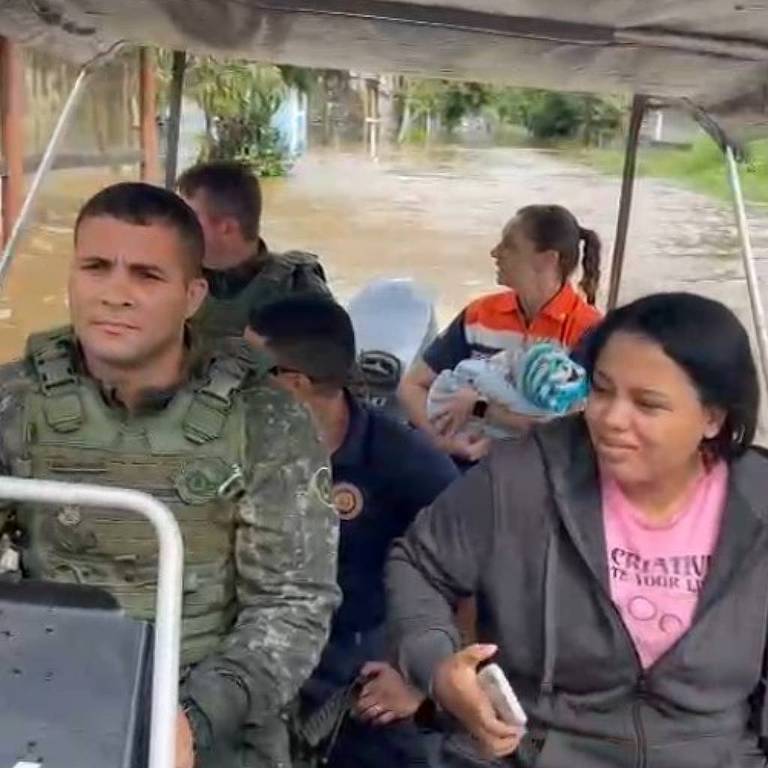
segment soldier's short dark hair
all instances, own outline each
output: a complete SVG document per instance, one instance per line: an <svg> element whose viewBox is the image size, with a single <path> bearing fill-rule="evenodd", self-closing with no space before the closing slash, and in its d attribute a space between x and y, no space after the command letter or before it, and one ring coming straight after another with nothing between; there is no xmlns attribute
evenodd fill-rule
<svg viewBox="0 0 768 768"><path fill-rule="evenodd" d="M89 199L81 209L75 222L74 235L76 242L79 229L83 221L88 218L111 217L127 223L145 226L157 223L161 223L175 230L180 237L191 274L196 277L202 274L202 267L205 248L203 231L196 214L184 200L173 192L157 186L141 182L123 182L106 187Z"/></svg>
<svg viewBox="0 0 768 768"><path fill-rule="evenodd" d="M184 172L178 179L177 186L180 193L189 199L201 190L205 193L207 202L215 214L221 216L231 216L237 220L243 237L251 242L259 237L262 202L261 190L258 179L248 167L241 163L229 161L220 161L199 164Z"/></svg>
<svg viewBox="0 0 768 768"><path fill-rule="evenodd" d="M253 311L249 319L249 328L264 339L279 368L303 373L316 384L331 389L340 389L351 382L355 369L356 354L354 330L350 318L345 309L328 297L313 295L296 295L277 300Z"/></svg>

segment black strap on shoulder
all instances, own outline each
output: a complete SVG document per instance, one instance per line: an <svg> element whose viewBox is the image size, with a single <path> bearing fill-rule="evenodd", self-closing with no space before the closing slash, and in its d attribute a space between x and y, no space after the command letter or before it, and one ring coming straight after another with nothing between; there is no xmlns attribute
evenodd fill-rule
<svg viewBox="0 0 768 768"><path fill-rule="evenodd" d="M207 379L196 391L183 422L183 430L186 437L194 443L201 444L216 439L221 436L227 419L233 407L235 394L241 389L252 372L251 368L243 358L227 355L213 357L209 365Z"/></svg>
<svg viewBox="0 0 768 768"><path fill-rule="evenodd" d="M70 328L65 328L47 333L31 336L27 344L27 353L41 392L45 396L44 411L49 424L56 432L74 432L82 425L84 414L79 392L79 380L76 370L76 354L74 337Z"/></svg>

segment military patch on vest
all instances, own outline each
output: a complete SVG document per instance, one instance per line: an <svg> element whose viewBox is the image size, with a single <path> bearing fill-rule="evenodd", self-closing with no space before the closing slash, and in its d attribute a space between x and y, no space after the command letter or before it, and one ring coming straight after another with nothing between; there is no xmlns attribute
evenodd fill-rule
<svg viewBox="0 0 768 768"><path fill-rule="evenodd" d="M232 476L232 468L224 459L217 457L195 459L184 464L174 479L174 484L181 500L188 504L202 504L207 503L218 497L220 488Z"/></svg>
<svg viewBox="0 0 768 768"><path fill-rule="evenodd" d="M348 521L354 519L360 515L364 506L364 500L363 495L359 488L351 483L342 482L333 485L333 503L341 520Z"/></svg>
<svg viewBox="0 0 768 768"><path fill-rule="evenodd" d="M329 507L333 507L332 494L332 481L331 472L328 467L323 466L314 473L309 483L309 493L316 495Z"/></svg>

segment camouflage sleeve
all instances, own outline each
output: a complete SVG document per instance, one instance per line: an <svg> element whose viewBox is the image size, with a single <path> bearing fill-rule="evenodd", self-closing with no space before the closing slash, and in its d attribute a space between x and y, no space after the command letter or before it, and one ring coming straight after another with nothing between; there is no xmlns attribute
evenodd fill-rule
<svg viewBox="0 0 768 768"><path fill-rule="evenodd" d="M8 475L13 474L13 459L21 454L21 429L20 422L23 403L22 392L29 382L23 364L19 361L0 366L0 475ZM0 529L5 525L8 514L13 508L13 503L0 499Z"/></svg>
<svg viewBox="0 0 768 768"><path fill-rule="evenodd" d="M305 409L281 392L266 387L250 393L247 426L248 461L243 465L248 493L239 508L240 522L236 536L239 614L234 628L217 655L206 660L193 670L182 693L206 716L212 743L230 740L245 722L260 725L290 702L316 665L327 638L332 614L341 599L336 580L336 558L339 524L331 502L329 461Z"/></svg>

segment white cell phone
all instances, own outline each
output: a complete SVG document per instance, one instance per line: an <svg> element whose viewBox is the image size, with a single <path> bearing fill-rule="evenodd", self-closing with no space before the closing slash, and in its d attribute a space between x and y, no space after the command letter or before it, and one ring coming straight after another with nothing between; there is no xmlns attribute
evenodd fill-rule
<svg viewBox="0 0 768 768"><path fill-rule="evenodd" d="M527 724L527 716L504 673L498 665L492 663L482 668L478 674L478 681L481 688L489 698L499 719L508 724L522 728Z"/></svg>

